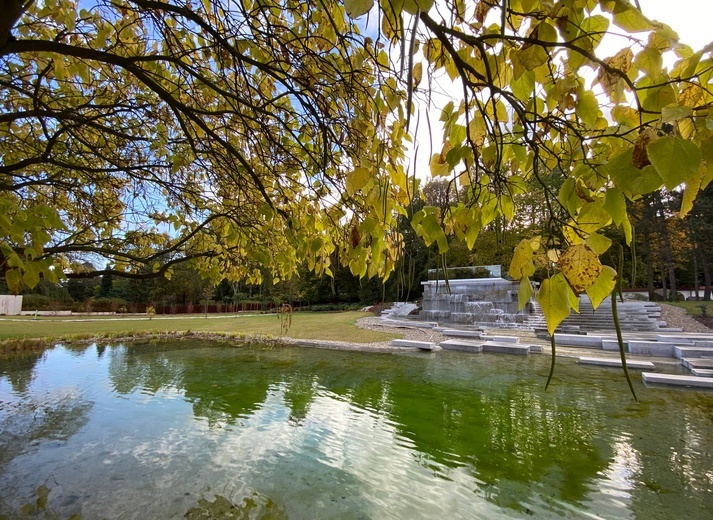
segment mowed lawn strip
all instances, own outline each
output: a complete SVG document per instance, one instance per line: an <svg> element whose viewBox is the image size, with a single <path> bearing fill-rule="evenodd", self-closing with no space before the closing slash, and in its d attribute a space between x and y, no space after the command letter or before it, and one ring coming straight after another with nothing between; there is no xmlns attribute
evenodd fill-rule
<svg viewBox="0 0 713 520"><path fill-rule="evenodd" d="M42 316L35 320L31 317L0 317L0 339L12 339L58 337L76 335L95 335L100 336L104 334L118 335L122 333L143 332L178 332L185 331L213 333L260 334L281 337L280 319L274 314L237 314L239 315L211 316L193 315L180 317L159 315L150 320L146 317L136 316L121 317L116 315L113 320L103 316L94 319L89 316L58 317ZM356 324L356 319L372 316L369 312L299 312L293 314L291 326L285 336L298 339L316 339L362 343L388 341L402 336L396 334L382 333L359 328Z"/></svg>

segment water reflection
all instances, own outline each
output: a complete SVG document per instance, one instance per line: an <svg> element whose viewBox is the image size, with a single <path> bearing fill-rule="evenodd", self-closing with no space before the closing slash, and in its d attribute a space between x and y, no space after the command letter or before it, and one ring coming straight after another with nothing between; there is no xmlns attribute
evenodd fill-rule
<svg viewBox="0 0 713 520"><path fill-rule="evenodd" d="M33 410L0 403L2 429L32 432L4 443L11 460L26 453L36 439L68 439L82 430L83 447L98 442L89 422L95 400L114 418L94 419L106 428L116 428L117 438L101 459L119 476L143 471L177 493L191 481L186 499L173 499L185 512L240 503L259 491L289 509L309 503L309 515L385 517L385 509L400 517L449 516L467 518L497 514L535 516L670 518L675 510L696 519L713 506L713 413L713 394L641 389L642 403L633 403L613 372L588 372L584 383L582 368L565 364L558 369L562 380L547 394L542 388L545 360L445 353L436 357L376 355L294 349L177 346L154 344L73 352L76 367L89 366L88 355L105 371L110 394L52 393L57 399L43 402L49 414L32 427ZM0 371L0 390L4 376L15 394L37 393L32 373L43 363L38 360ZM144 431L128 434L121 420L136 421ZM234 495L205 490L206 482L230 488ZM194 423L185 422L182 403L188 404ZM126 410L118 407L117 395L129 400ZM41 480L26 485L36 490Z"/></svg>

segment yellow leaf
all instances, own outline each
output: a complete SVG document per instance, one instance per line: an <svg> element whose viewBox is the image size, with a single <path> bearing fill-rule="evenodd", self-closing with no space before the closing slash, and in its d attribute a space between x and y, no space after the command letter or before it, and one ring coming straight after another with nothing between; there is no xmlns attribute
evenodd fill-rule
<svg viewBox="0 0 713 520"><path fill-rule="evenodd" d="M552 335L559 324L570 314L569 295L570 287L561 272L542 282L537 294L537 299L543 311L549 334Z"/></svg>
<svg viewBox="0 0 713 520"><path fill-rule="evenodd" d="M421 82L422 78L423 67L421 62L417 62L419 63L416 63L413 69L413 82L414 88L418 86Z"/></svg>
<svg viewBox="0 0 713 520"><path fill-rule="evenodd" d="M361 189L366 185L369 180L371 175L369 170L364 167L358 167L348 175L346 182L346 187L348 195L353 195L357 191Z"/></svg>
<svg viewBox="0 0 713 520"><path fill-rule="evenodd" d="M511 278L518 280L524 277L528 277L533 275L535 271L535 267L533 261L534 250L533 250L530 239L522 239L515 249L508 273Z"/></svg>
<svg viewBox="0 0 713 520"><path fill-rule="evenodd" d="M594 284L602 269L602 266L596 254L585 244L580 244L569 247L565 253L561 256L558 265L572 289L576 294L580 294L593 284Z"/></svg>
<svg viewBox="0 0 713 520"><path fill-rule="evenodd" d="M521 280L518 292L518 310L522 310L535 293L530 280L529 277L525 276Z"/></svg>

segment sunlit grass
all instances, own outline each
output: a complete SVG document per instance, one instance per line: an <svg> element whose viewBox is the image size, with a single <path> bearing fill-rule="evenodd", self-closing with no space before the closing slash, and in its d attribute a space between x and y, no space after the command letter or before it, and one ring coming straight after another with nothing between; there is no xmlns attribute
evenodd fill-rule
<svg viewBox="0 0 713 520"><path fill-rule="evenodd" d="M114 320L103 316L95 319L89 316L59 317L50 316L32 317L0 317L0 339L63 338L79 339L124 337L151 332L158 334L169 332L188 332L228 335L263 335L279 337L281 333L279 318L273 314L241 314L216 317L199 315L183 316L155 316L151 319L139 316L116 316ZM365 312L300 312L293 315L292 324L286 336L298 339L317 339L363 343L386 341L399 336L361 329L356 326L356 320L371 315Z"/></svg>

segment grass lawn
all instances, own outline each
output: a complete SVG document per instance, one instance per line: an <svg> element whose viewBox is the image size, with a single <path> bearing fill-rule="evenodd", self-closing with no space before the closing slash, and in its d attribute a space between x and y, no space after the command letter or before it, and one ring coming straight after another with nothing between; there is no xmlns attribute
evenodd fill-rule
<svg viewBox="0 0 713 520"><path fill-rule="evenodd" d="M688 314L693 315L699 315L704 314L701 307L705 306L706 310L705 314L709 316L713 316L713 301L683 301L679 302L659 302L662 303L677 306L686 309Z"/></svg>
<svg viewBox="0 0 713 520"><path fill-rule="evenodd" d="M77 335L115 336L140 332L166 332L185 331L213 333L262 334L280 337L280 321L275 314L241 314L206 318L204 315L154 316L150 321L147 317L137 316L115 316L110 319L104 316L94 318L87 316L60 317L42 316L35 320L32 316L12 317L0 317L0 339L56 338ZM318 339L364 343L390 340L400 336L361 329L356 326L356 320L363 317L371 316L370 312L298 312L293 314L291 327L286 335L291 338L304 339Z"/></svg>

